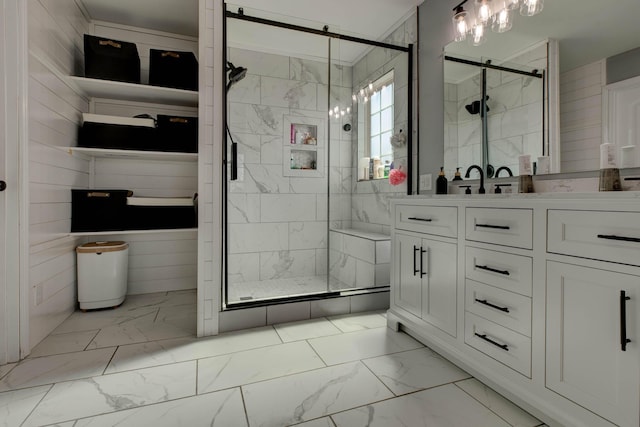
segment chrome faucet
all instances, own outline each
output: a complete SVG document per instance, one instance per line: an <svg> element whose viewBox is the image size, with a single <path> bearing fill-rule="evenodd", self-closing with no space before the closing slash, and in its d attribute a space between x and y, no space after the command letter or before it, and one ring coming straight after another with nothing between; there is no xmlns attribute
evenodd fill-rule
<svg viewBox="0 0 640 427"><path fill-rule="evenodd" d="M465 175L465 179L470 177L470 173L472 169L476 169L479 173L480 177L480 184L479 191L478 189L479 194L485 194L484 181L484 175L483 171L481 167L477 165L471 165L467 170Z"/></svg>
<svg viewBox="0 0 640 427"><path fill-rule="evenodd" d="M498 178L501 171L504 170L507 172L509 177L513 177L513 174L509 167L505 166L501 166L503 167L499 167L496 172L494 177L497 178Z"/></svg>

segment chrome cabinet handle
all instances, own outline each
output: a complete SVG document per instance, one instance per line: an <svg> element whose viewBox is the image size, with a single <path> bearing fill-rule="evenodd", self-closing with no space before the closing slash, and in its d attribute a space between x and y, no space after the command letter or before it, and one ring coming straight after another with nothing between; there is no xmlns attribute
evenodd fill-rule
<svg viewBox="0 0 640 427"><path fill-rule="evenodd" d="M626 296L626 292L624 290L620 292L620 321L621 343L621 350L626 351L626 345L632 341L627 338L626 331L626 301L632 299L628 296Z"/></svg>
<svg viewBox="0 0 640 427"><path fill-rule="evenodd" d="M489 338L488 338L486 334L482 334L474 333L474 335L488 342L493 345L502 349L502 350L509 351L508 345L504 344L500 344L493 340Z"/></svg>
<svg viewBox="0 0 640 427"><path fill-rule="evenodd" d="M612 235L606 235L598 234L597 237L601 239L613 240L622 241L636 242L640 243L640 238L622 236Z"/></svg>
<svg viewBox="0 0 640 427"><path fill-rule="evenodd" d="M475 301L479 303L490 307L501 311L506 313L510 313L509 308L505 307L501 307L493 304L489 302L485 299L486 300L481 300L476 298Z"/></svg>
<svg viewBox="0 0 640 427"><path fill-rule="evenodd" d="M427 272L423 271L423 253L424 255L427 251L421 248L420 249L420 275L421 279L425 274L426 276Z"/></svg>
<svg viewBox="0 0 640 427"><path fill-rule="evenodd" d="M417 248L414 244L413 249L413 274L415 277L416 273L418 273L421 271L416 268L416 252L417 252L421 249Z"/></svg>
<svg viewBox="0 0 640 427"><path fill-rule="evenodd" d="M508 276L510 275L509 271L505 270L501 270L486 266L479 265L475 265L475 269L476 268L497 273Z"/></svg>

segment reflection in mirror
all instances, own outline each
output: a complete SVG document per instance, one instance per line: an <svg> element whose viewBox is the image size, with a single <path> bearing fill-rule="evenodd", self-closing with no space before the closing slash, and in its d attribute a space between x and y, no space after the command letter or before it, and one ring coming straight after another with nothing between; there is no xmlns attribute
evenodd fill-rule
<svg viewBox="0 0 640 427"><path fill-rule="evenodd" d="M505 177L509 172L518 175L518 157L527 153L535 163L539 156L549 154L544 131L545 89L543 76L547 61L547 42L538 44L514 57L508 62L485 58L464 58L446 53L444 62L445 124L444 166L447 176L453 176L457 167L464 173L472 164L482 167L486 177L491 178L498 169L503 168Z"/></svg>

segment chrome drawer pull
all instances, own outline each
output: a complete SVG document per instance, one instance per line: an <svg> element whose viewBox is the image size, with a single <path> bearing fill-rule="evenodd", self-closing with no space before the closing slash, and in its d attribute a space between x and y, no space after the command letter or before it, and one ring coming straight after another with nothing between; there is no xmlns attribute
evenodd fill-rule
<svg viewBox="0 0 640 427"><path fill-rule="evenodd" d="M488 338L486 334L482 334L474 333L474 335L506 351L509 351L509 349L507 345L505 344L500 344L495 341L491 340L493 339Z"/></svg>
<svg viewBox="0 0 640 427"><path fill-rule="evenodd" d="M627 297L625 291L620 291L620 320L621 342L621 350L626 351L626 345L632 341L627 338L626 331L626 301L631 299L628 295Z"/></svg>
<svg viewBox="0 0 640 427"><path fill-rule="evenodd" d="M606 235L598 234L597 237L601 239L613 240L622 241L636 242L640 243L640 238L629 237L612 235Z"/></svg>
<svg viewBox="0 0 640 427"><path fill-rule="evenodd" d="M510 275L509 271L505 270L501 270L486 266L479 265L475 265L475 269L476 268L497 273L500 274L508 276Z"/></svg>
<svg viewBox="0 0 640 427"><path fill-rule="evenodd" d="M497 229L508 230L511 228L508 226L493 225L487 224L476 224L476 227L486 228Z"/></svg>
<svg viewBox="0 0 640 427"><path fill-rule="evenodd" d="M409 217L408 220L420 221L427 222L432 222L432 219L429 218L429 219L414 217Z"/></svg>
<svg viewBox="0 0 640 427"><path fill-rule="evenodd" d="M493 304L489 302L485 299L486 300L475 299L475 301L479 303L490 307L501 311L506 313L510 313L509 308L505 307L501 307Z"/></svg>

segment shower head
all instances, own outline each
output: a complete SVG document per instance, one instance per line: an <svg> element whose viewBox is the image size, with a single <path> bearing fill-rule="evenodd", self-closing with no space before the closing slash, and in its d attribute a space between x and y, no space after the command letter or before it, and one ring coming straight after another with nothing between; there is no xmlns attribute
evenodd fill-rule
<svg viewBox="0 0 640 427"><path fill-rule="evenodd" d="M481 112L481 104L482 100L477 100L465 106L465 108L469 113L473 115L478 114ZM486 107L486 111L489 112L490 110L488 106L488 104ZM488 94L485 99L485 103L489 98Z"/></svg>
<svg viewBox="0 0 640 427"><path fill-rule="evenodd" d="M229 72L228 78L227 91L234 84L240 81L246 76L247 70L246 68L240 66L238 67L234 66L231 62L227 61L226 71Z"/></svg>

